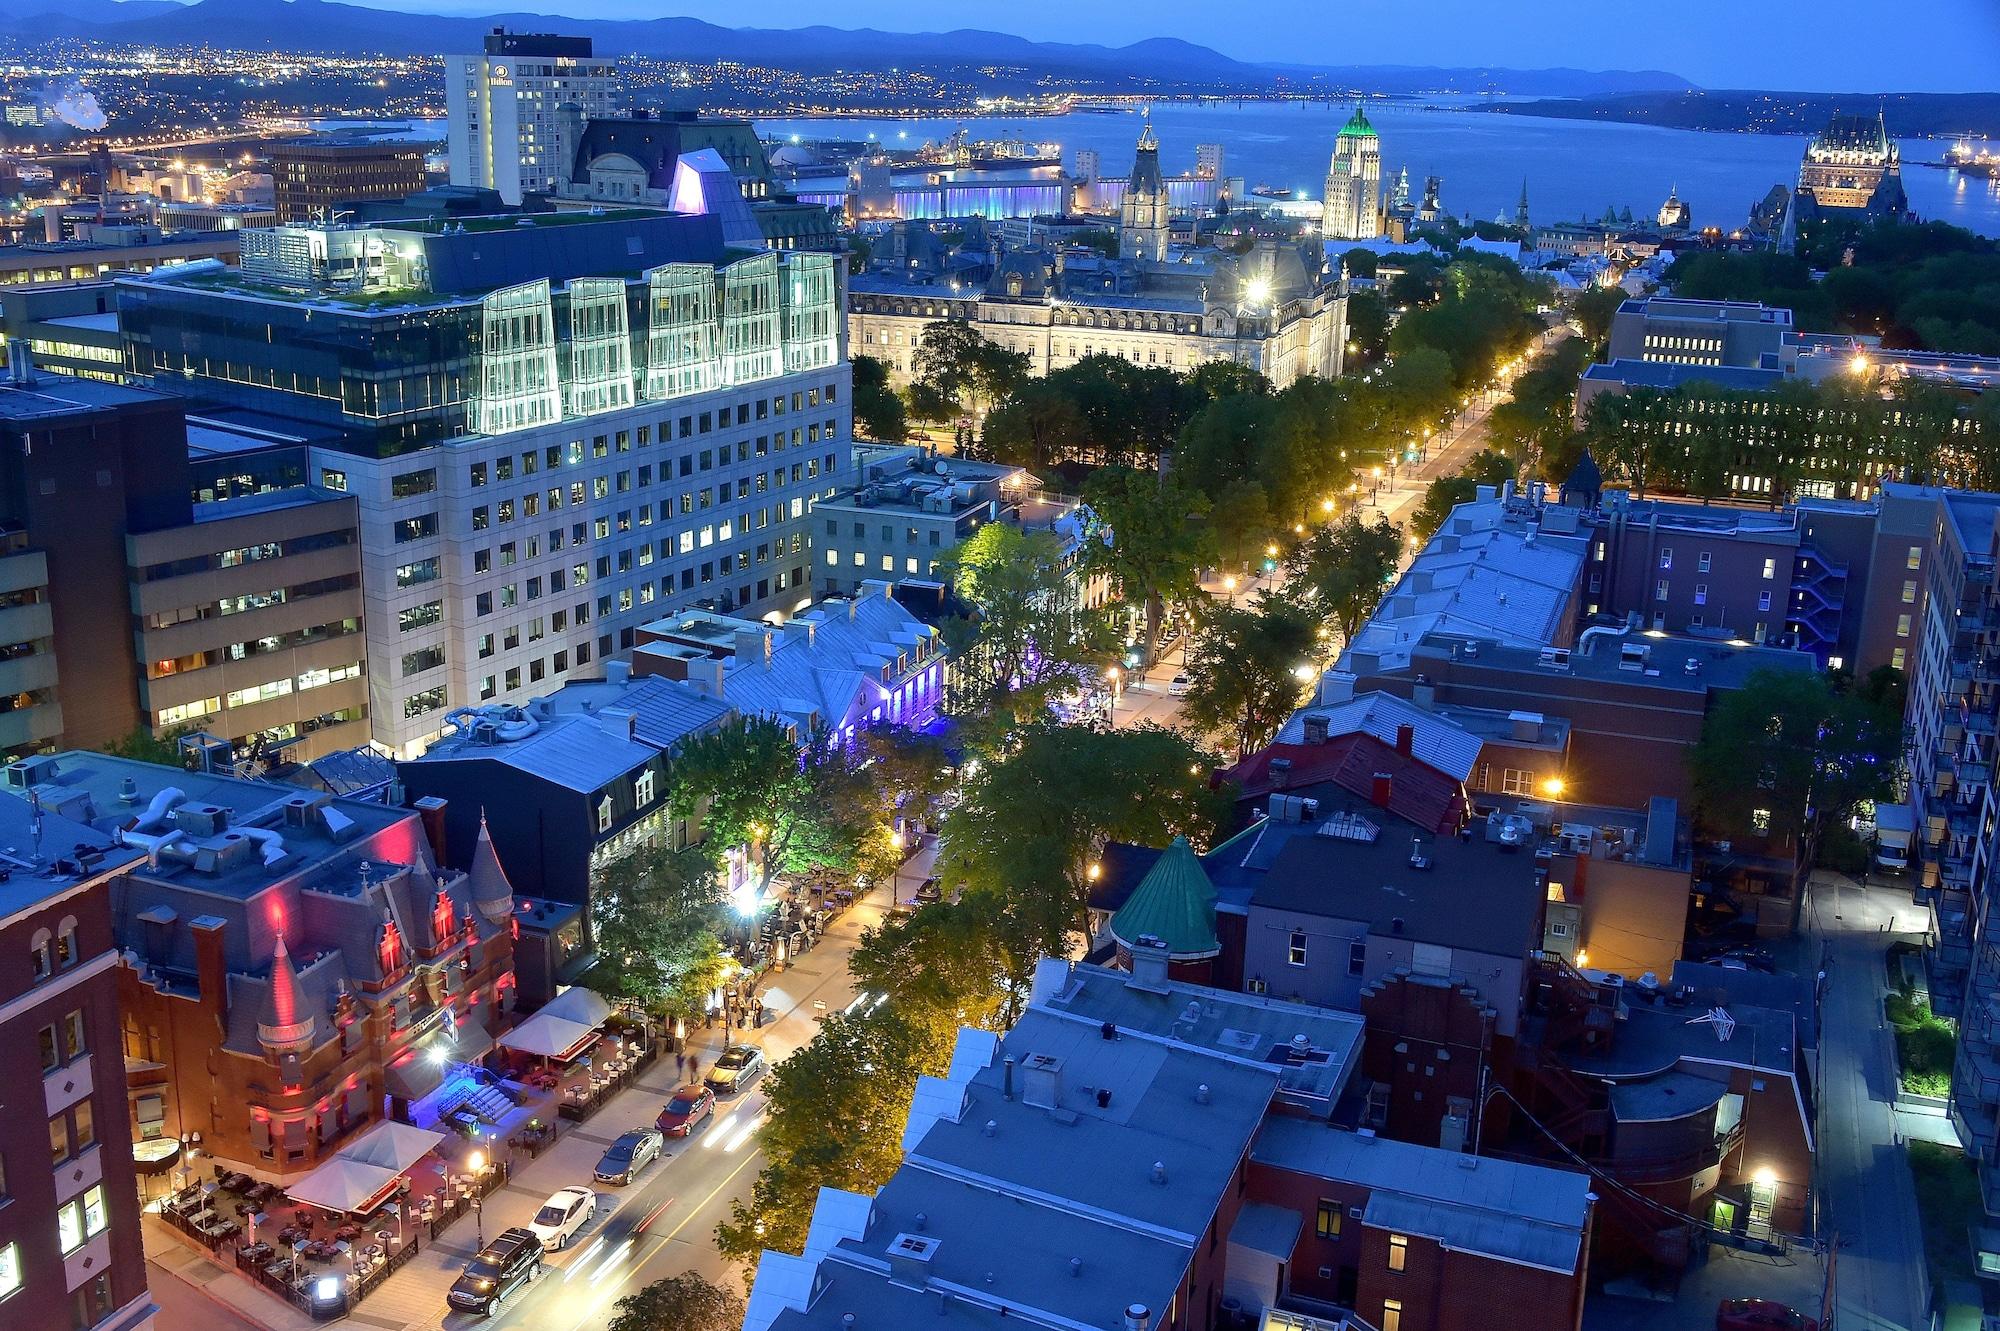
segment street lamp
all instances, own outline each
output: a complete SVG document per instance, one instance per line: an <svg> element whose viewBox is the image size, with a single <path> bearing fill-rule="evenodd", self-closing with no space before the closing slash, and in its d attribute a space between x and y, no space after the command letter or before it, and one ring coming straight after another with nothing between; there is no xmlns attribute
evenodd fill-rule
<svg viewBox="0 0 2000 1331"><path fill-rule="evenodd" d="M1106 668L1105 677L1109 685L1108 696L1108 708L1110 718L1115 725L1115 711L1119 688L1121 673L1117 665Z"/></svg>
<svg viewBox="0 0 2000 1331"><path fill-rule="evenodd" d="M472 1173L472 1204L475 1211L477 1240L480 1248L484 1248L483 1233L483 1199L481 1195L481 1185L487 1162L485 1154L482 1150L475 1148L467 1158L467 1163Z"/></svg>
<svg viewBox="0 0 2000 1331"><path fill-rule="evenodd" d="M1552 830L1560 828L1561 801L1566 789L1566 782L1562 777L1557 776L1546 779L1542 784L1542 793L1555 803L1552 815Z"/></svg>
<svg viewBox="0 0 2000 1331"><path fill-rule="evenodd" d="M1237 580L1234 575L1227 575L1224 580L1225 588L1228 594L1228 603L1233 609L1234 595L1237 584Z"/></svg>

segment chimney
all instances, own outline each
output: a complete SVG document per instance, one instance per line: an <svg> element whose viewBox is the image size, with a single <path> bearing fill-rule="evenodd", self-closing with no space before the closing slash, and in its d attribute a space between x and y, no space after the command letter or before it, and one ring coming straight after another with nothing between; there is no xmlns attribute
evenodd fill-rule
<svg viewBox="0 0 2000 1331"><path fill-rule="evenodd" d="M189 924L195 943L197 977L201 1002L215 1012L219 1024L226 1024L228 1008L227 967L225 953L226 921L218 916L204 915L196 918Z"/></svg>
<svg viewBox="0 0 2000 1331"><path fill-rule="evenodd" d="M1373 774L1370 801L1377 806L1386 809L1390 807L1393 787L1393 777L1391 773L1377 772Z"/></svg>
<svg viewBox="0 0 2000 1331"><path fill-rule="evenodd" d="M1396 736L1395 747L1397 752L1406 757L1413 756L1414 728L1412 724L1405 723L1398 726Z"/></svg>
<svg viewBox="0 0 2000 1331"><path fill-rule="evenodd" d="M724 701L725 662L721 657L701 656L688 659L686 663L686 682L707 696Z"/></svg>
<svg viewBox="0 0 2000 1331"><path fill-rule="evenodd" d="M1322 714L1308 714L1303 719L1303 740L1306 745L1323 745L1327 742L1329 726L1328 718Z"/></svg>
<svg viewBox="0 0 2000 1331"><path fill-rule="evenodd" d="M1351 671L1336 669L1327 672L1320 677L1316 701L1324 706L1352 701L1355 694L1356 675Z"/></svg>
<svg viewBox="0 0 2000 1331"><path fill-rule="evenodd" d="M768 661L771 650L771 632L769 627L761 626L741 629L736 632L733 645L735 657L740 663L747 664Z"/></svg>
<svg viewBox="0 0 2000 1331"><path fill-rule="evenodd" d="M1412 687L1411 700L1412 704L1427 711L1434 710L1436 701L1435 696L1435 687L1428 675L1418 674Z"/></svg>
<svg viewBox="0 0 2000 1331"><path fill-rule="evenodd" d="M37 375L27 339L16 337L8 341L8 366L10 382L17 387L32 387L37 381Z"/></svg>
<svg viewBox="0 0 2000 1331"><path fill-rule="evenodd" d="M1151 935L1142 935L1130 948L1131 979L1128 986L1143 991L1164 992L1167 987L1170 958L1169 950L1163 941Z"/></svg>
<svg viewBox="0 0 2000 1331"><path fill-rule="evenodd" d="M612 659L603 662L604 679L609 685L622 686L630 683L632 675L632 663L628 660Z"/></svg>
<svg viewBox="0 0 2000 1331"><path fill-rule="evenodd" d="M451 864L452 859L447 852L446 812L449 801L437 796L423 796L414 801L413 807L417 812L435 862L440 865Z"/></svg>
<svg viewBox="0 0 2000 1331"><path fill-rule="evenodd" d="M1128 1305L1123 1314L1123 1331L1149 1331L1150 1321L1150 1312L1146 1305L1135 1303Z"/></svg>
<svg viewBox="0 0 2000 1331"><path fill-rule="evenodd" d="M1057 1056L1042 1054L1031 1054L1025 1060L1022 1069L1024 1075L1023 1100L1028 1105L1049 1109L1060 1107L1063 1060Z"/></svg>

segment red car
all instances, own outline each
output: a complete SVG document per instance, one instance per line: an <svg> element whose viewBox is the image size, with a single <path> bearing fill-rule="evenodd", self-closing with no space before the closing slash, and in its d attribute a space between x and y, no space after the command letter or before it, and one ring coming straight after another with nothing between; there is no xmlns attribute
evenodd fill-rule
<svg viewBox="0 0 2000 1331"><path fill-rule="evenodd" d="M1718 1308L1715 1325L1718 1331L1819 1331L1817 1321L1779 1302L1755 1298L1723 1299Z"/></svg>
<svg viewBox="0 0 2000 1331"><path fill-rule="evenodd" d="M689 1137L697 1125L712 1115L715 1105L714 1092L699 1084L688 1084L676 1090L656 1120L656 1127L668 1137Z"/></svg>

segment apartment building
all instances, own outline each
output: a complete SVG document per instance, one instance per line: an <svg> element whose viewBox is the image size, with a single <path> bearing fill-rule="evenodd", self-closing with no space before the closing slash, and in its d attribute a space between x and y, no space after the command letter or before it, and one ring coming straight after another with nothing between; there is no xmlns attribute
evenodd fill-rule
<svg viewBox="0 0 2000 1331"><path fill-rule="evenodd" d="M848 471L852 414L839 312L840 258L822 253L740 255L726 247L714 214L616 213L458 219L362 227L293 227L245 234L252 253L243 273L178 274L121 284L121 320L136 372L191 397L203 422L309 448L314 485L355 497L360 533L374 741L410 757L438 735L448 709L485 704L520 705L634 645L638 625L683 608L784 614L809 602L808 512Z"/></svg>
<svg viewBox="0 0 2000 1331"><path fill-rule="evenodd" d="M0 1158L6 1165L0 1208L0 1323L20 1331L138 1331L154 1321L140 1232L140 1203L120 1036L119 945L113 926L112 880L142 857L82 822L17 798L0 798L0 835L7 842L7 879L0 883L0 1073L10 1091L0 1122ZM154 1154L146 1169L171 1167L173 1157Z"/></svg>
<svg viewBox="0 0 2000 1331"><path fill-rule="evenodd" d="M498 28L485 36L481 53L444 56L451 184L494 189L508 205L520 205L525 195L549 193L568 176L575 143L566 130L577 121L610 116L619 93L616 62L594 57L591 38L511 32Z"/></svg>

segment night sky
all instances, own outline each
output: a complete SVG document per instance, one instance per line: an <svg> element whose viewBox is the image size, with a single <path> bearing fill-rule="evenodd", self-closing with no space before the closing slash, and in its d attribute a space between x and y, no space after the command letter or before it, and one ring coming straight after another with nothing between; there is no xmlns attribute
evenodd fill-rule
<svg viewBox="0 0 2000 1331"><path fill-rule="evenodd" d="M1840 91L1996 91L2000 86L2000 0L1924 0L1914 5L1875 0L1813 0L1788 5L1737 0L1552 0L1525 6L1486 0L1315 0L1311 3L1216 6L1212 0L1012 0L1003 6L934 0L870 0L867 5L829 6L822 0L667 0L569 0L558 12L587 17L652 17L676 12L732 27L799 27L819 24L910 31L989 27L1039 39L1122 44L1158 35L1185 38L1244 60L1326 63L1664 69L1708 87ZM513 8L557 12L544 3L499 4L486 0L361 0L383 8L479 13Z"/></svg>

